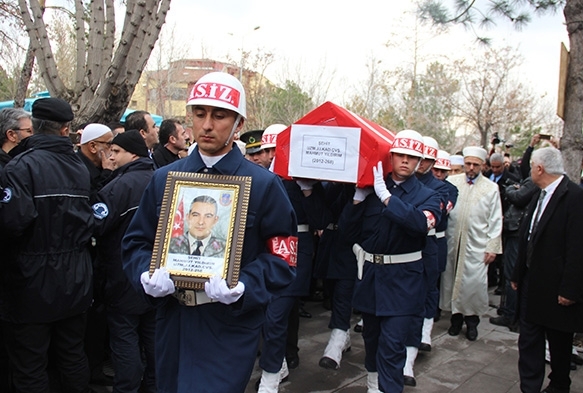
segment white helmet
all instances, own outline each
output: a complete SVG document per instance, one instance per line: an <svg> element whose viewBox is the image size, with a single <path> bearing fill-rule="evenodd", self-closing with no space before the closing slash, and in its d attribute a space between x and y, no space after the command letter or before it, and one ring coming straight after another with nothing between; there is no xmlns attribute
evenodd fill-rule
<svg viewBox="0 0 583 393"><path fill-rule="evenodd" d="M422 158L424 157L424 146L423 137L417 131L411 130L404 130L397 133L393 142L393 144L390 150L391 153L399 153L417 157Z"/></svg>
<svg viewBox="0 0 583 393"><path fill-rule="evenodd" d="M186 106L200 105L204 105L228 109L234 111L244 118L246 118L246 97L244 89L239 80L230 74L221 72L213 72L205 75L197 81L192 90L187 102Z"/></svg>
<svg viewBox="0 0 583 393"><path fill-rule="evenodd" d="M427 159L436 160L438 151L439 149L437 141L433 138L428 136L423 136L424 145L424 159Z"/></svg>
<svg viewBox="0 0 583 393"><path fill-rule="evenodd" d="M261 146L263 148L276 148L277 135L287 128L287 126L280 124L273 124L266 128L262 135Z"/></svg>
<svg viewBox="0 0 583 393"><path fill-rule="evenodd" d="M447 170L451 170L451 164L450 157L449 153L443 150L439 150L437 154L436 163L435 161L434 168L438 169Z"/></svg>

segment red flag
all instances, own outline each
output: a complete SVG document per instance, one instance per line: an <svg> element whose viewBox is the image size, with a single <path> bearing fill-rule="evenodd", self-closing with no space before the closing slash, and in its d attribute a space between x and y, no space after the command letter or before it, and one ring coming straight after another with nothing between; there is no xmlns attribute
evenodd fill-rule
<svg viewBox="0 0 583 393"><path fill-rule="evenodd" d="M182 198L175 213L173 226L172 233L171 237L179 237L183 235L184 233L184 209L183 200Z"/></svg>

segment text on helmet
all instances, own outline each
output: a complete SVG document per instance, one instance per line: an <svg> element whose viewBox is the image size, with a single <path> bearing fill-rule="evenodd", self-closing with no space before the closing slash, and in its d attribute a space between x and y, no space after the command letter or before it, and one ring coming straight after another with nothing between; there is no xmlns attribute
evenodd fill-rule
<svg viewBox="0 0 583 393"><path fill-rule="evenodd" d="M229 86L216 83L204 83L204 82L195 85L188 100L203 98L221 101L232 105L235 107L239 107L240 96L240 92Z"/></svg>
<svg viewBox="0 0 583 393"><path fill-rule="evenodd" d="M393 148L402 148L411 150L421 153L419 154L423 154L424 145L423 142L417 140L406 138L396 138L394 141Z"/></svg>

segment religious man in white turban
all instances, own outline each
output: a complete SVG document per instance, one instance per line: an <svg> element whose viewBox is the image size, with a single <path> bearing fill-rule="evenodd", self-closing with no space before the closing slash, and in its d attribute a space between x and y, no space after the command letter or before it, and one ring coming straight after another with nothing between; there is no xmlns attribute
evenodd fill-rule
<svg viewBox="0 0 583 393"><path fill-rule="evenodd" d="M464 163L464 173L447 177L449 181L459 189L458 202L450 213L448 227L446 232L448 251L446 270L442 275L440 298L440 309L452 312L451 323L448 333L453 336L460 334L464 320L466 323L466 337L471 341L475 341L478 335L477 327L480 321L480 316L488 311L488 291L487 276L488 264L494 261L496 254L502 254L501 234L503 217L498 185L481 174L482 165L486 159L486 150L480 147L467 147L463 149Z"/></svg>

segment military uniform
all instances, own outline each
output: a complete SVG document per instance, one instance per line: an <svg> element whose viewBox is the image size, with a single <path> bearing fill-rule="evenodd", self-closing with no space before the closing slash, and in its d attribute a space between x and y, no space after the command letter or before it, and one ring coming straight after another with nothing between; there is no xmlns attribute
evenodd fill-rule
<svg viewBox="0 0 583 393"><path fill-rule="evenodd" d="M403 388L403 368L406 356L405 343L413 318L423 315L424 310L426 286L423 277L423 264L421 253L425 245L428 231L428 213L438 221L441 215L440 198L434 191L424 186L414 175L397 185L391 177L385 179L386 185L391 194L387 207L374 195L370 195L361 203L347 205L342 214L339 225L341 239L351 244L358 243L366 253L361 279L355 282L353 306L363 312L364 326L363 336L366 350L365 366L368 372L378 372L379 388L386 393L401 392Z"/></svg>
<svg viewBox="0 0 583 393"><path fill-rule="evenodd" d="M191 172L243 176L252 176L252 182L248 208L239 280L246 285L244 295L235 303L228 305L217 302L191 307L180 304L174 297L146 298L158 306L156 338L158 393L191 392L243 392L252 372L262 326L264 322L264 308L275 297L280 296L295 277L295 267L270 252L268 241L277 236L286 238L297 234L297 223L295 214L280 180L266 170L244 159L238 148L234 148L211 168L206 167L196 147L190 156L157 170L145 192L137 212L129 227L123 242L124 269L137 290L144 293L140 279L141 274L149 269L150 261L168 171Z"/></svg>

